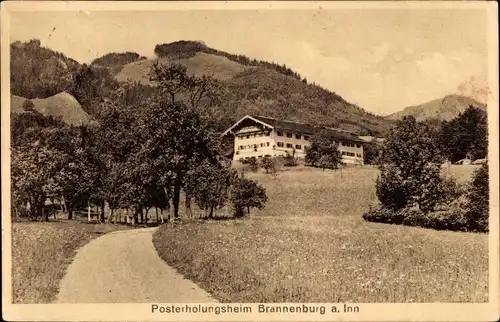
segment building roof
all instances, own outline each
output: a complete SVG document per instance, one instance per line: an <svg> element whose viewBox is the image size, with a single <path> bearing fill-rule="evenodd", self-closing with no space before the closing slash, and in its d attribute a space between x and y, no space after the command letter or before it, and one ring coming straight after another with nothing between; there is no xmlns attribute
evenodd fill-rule
<svg viewBox="0 0 500 322"><path fill-rule="evenodd" d="M356 135L347 131L323 126L315 126L305 123L295 122L291 121L279 120L275 118L251 115L254 118L273 127L281 130L301 133L308 134L313 134L318 132L321 130L326 130L334 137L341 140L352 141L361 143L365 141L363 141Z"/></svg>
<svg viewBox="0 0 500 322"><path fill-rule="evenodd" d="M361 140L358 136L352 133L339 129L331 128L323 126L314 126L310 124L291 121L281 120L274 118L262 116L252 115L246 115L223 133L225 135L230 132L239 124L246 119L250 119L261 123L266 126L285 131L289 131L295 133L307 134L312 135L322 130L326 130L334 137L340 140L352 141L355 142L364 143L365 141Z"/></svg>

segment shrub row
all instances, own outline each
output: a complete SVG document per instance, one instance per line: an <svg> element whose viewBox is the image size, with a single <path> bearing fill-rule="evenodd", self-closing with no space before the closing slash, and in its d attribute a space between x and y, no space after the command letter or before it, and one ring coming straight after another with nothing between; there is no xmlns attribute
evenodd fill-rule
<svg viewBox="0 0 500 322"><path fill-rule="evenodd" d="M442 210L426 213L423 212L417 208L403 208L396 211L382 207L376 207L363 214L363 218L368 221L373 222L428 228L439 230L464 231L471 231L484 232L488 231L488 224L478 225L471 217L469 212L462 208L456 207L452 207L446 210Z"/></svg>

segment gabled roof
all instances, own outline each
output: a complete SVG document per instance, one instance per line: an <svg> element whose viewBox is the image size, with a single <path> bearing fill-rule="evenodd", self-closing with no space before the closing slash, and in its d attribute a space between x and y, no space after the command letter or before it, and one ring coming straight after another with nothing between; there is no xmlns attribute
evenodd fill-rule
<svg viewBox="0 0 500 322"><path fill-rule="evenodd" d="M315 127L309 124L289 121L279 120L274 118L259 116L251 116L260 121L270 125L275 128L279 129L308 134L313 134L316 132Z"/></svg>
<svg viewBox="0 0 500 322"><path fill-rule="evenodd" d="M299 133L312 135L322 130L326 130L335 138L342 140L354 142L364 143L364 141L354 134L343 130L331 128L323 126L314 126L310 124L291 121L280 120L275 118L253 115L246 115L227 130L221 135L225 135L240 124L243 120L247 119L251 119L265 126L274 128L278 130L289 131L295 133Z"/></svg>

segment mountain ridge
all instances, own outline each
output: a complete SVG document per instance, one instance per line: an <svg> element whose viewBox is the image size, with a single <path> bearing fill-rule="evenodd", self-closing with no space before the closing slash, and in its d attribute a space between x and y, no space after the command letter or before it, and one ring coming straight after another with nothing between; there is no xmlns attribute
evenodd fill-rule
<svg viewBox="0 0 500 322"><path fill-rule="evenodd" d="M105 77L97 69L106 68L118 83L138 82L147 86L155 85L149 81L149 71L154 61L179 63L186 66L188 73L199 76L203 74L212 75L220 84L225 96L223 103L210 111L221 128L227 127L246 114L256 114L308 123L314 123L342 129L362 135L382 136L387 132L393 121L366 111L358 106L350 103L334 92L315 84L310 84L297 73L284 65L251 59L243 55L235 55L211 48L200 42L180 41L171 43L155 45L156 58L147 58L133 52L109 53L97 58L88 66L96 69L95 77ZM33 65L35 72L29 83L21 77L17 87L13 87L12 94L29 98L45 98L55 95L54 89L59 89L59 93L67 91L77 98L84 109L91 114L96 111L83 101L86 95L75 95L89 93L89 89L81 93L72 90L75 80L75 66L80 70L88 65L76 66L71 59L64 56L72 67L64 69L55 65L53 74L50 69L45 69L43 74L37 72L43 64L35 54L42 51L50 55L51 49L41 47L40 42L35 41L29 45L35 49L23 53L23 45L16 45L20 55L11 71L14 76L26 74L24 61ZM21 95L19 89L29 89L32 84L44 95ZM95 81L98 93L100 87L108 85ZM46 92L45 87L50 87L50 91ZM54 52L53 56L63 55ZM62 85L57 81L61 77Z"/></svg>
<svg viewBox="0 0 500 322"><path fill-rule="evenodd" d="M468 96L456 94L450 94L443 97L439 98L417 105L409 106L395 113L386 116L387 119L396 120L406 116L414 116L419 121L431 119L436 119L442 121L448 121L456 117L470 106L478 107L486 111L486 105Z"/></svg>

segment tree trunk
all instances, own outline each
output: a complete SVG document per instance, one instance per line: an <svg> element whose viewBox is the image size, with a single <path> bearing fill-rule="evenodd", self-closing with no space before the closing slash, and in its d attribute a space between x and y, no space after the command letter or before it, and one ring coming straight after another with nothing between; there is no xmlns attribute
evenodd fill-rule
<svg viewBox="0 0 500 322"><path fill-rule="evenodd" d="M47 222L49 221L49 212L45 210L43 204L42 206L42 215L44 215L46 223Z"/></svg>
<svg viewBox="0 0 500 322"><path fill-rule="evenodd" d="M186 214L190 216L188 217L192 217L191 202L191 198L186 194L185 198L185 202Z"/></svg>
<svg viewBox="0 0 500 322"><path fill-rule="evenodd" d="M105 201L101 201L101 222L105 222L106 219L105 214Z"/></svg>
<svg viewBox="0 0 500 322"><path fill-rule="evenodd" d="M158 224L159 220L158 209L159 208L155 207L156 219L156 224Z"/></svg>
<svg viewBox="0 0 500 322"><path fill-rule="evenodd" d="M91 222L91 208L90 201L88 201L88 222Z"/></svg>
<svg viewBox="0 0 500 322"><path fill-rule="evenodd" d="M161 223L163 224L164 223L163 210L164 209L160 209L160 213Z"/></svg>
<svg viewBox="0 0 500 322"><path fill-rule="evenodd" d="M214 207L211 206L210 208L209 217L211 219L213 219Z"/></svg>
<svg viewBox="0 0 500 322"><path fill-rule="evenodd" d="M144 223L144 210L141 206L140 213L141 223Z"/></svg>
<svg viewBox="0 0 500 322"><path fill-rule="evenodd" d="M173 203L174 209L174 218L178 218L179 216L179 203L180 199L181 181L182 183L181 179L176 179L174 183Z"/></svg>
<svg viewBox="0 0 500 322"><path fill-rule="evenodd" d="M72 220L73 218L73 213L72 209L65 208L68 210L68 220Z"/></svg>

